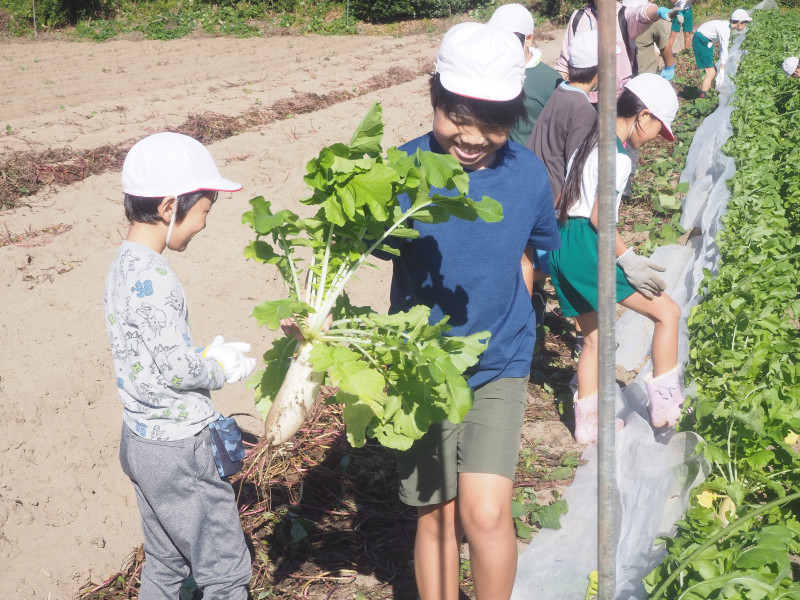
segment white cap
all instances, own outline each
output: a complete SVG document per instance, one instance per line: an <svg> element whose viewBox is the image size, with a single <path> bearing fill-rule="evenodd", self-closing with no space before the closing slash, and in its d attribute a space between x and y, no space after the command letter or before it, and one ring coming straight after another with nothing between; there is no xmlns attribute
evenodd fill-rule
<svg viewBox="0 0 800 600"><path fill-rule="evenodd" d="M441 86L453 93L472 98L493 101L506 101L514 99L521 93L525 75L525 64L524 53L520 51L520 40L512 33L494 26L470 22L456 24L445 34L440 47L436 63L436 71L440 76Z"/></svg>
<svg viewBox="0 0 800 600"><path fill-rule="evenodd" d="M497 8L488 22L488 24L515 33L520 33L526 36L534 34L534 20L532 15L528 9L520 4L507 4Z"/></svg>
<svg viewBox="0 0 800 600"><path fill-rule="evenodd" d="M177 196L202 190L209 190L230 192L241 190L243 185L227 180L221 176L209 151L198 141L188 136L170 132L163 132L146 137L135 144L126 155L122 170L122 179L123 191L127 194L144 197L156 197Z"/></svg>
<svg viewBox="0 0 800 600"><path fill-rule="evenodd" d="M730 20L733 21L752 21L752 19L749 15L746 10L742 9L736 9L733 13Z"/></svg>
<svg viewBox="0 0 800 600"><path fill-rule="evenodd" d="M789 57L783 61L782 66L783 71L790 77L794 74L800 63L800 59L797 57Z"/></svg>
<svg viewBox="0 0 800 600"><path fill-rule="evenodd" d="M648 4L648 0L622 0L622 3L624 6L633 7L641 5Z"/></svg>
<svg viewBox="0 0 800 600"><path fill-rule="evenodd" d="M597 28L580 33L571 40L569 47L569 65L576 68L586 68L598 66L599 61L598 56L598 47L599 41Z"/></svg>
<svg viewBox="0 0 800 600"><path fill-rule="evenodd" d="M678 98L671 84L665 79L659 75L651 73L645 73L630 79L625 86L639 98L656 118L660 120L662 124L661 136L670 141L674 141L674 136L671 126L678 109Z"/></svg>

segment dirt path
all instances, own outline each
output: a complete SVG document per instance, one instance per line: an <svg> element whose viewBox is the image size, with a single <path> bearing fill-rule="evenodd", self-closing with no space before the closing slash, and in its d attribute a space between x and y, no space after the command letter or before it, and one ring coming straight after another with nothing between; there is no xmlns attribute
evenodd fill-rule
<svg viewBox="0 0 800 600"><path fill-rule="evenodd" d="M116 460L121 421L102 312L102 291L107 268L125 231L119 172L108 172L67 187L46 190L30 198L26 207L0 213L0 240L19 240L0 247L0 283L3 289L0 322L0 453L0 590L8 600L69 600L87 580L100 581L119 568L141 539L135 497ZM16 42L0 45L1 114L0 159L12 152L68 148L86 150L123 142L184 122L189 114L209 111L235 116L299 92L352 90L393 67L419 70L419 64L432 64L440 38L431 34L403 37L277 37L258 39L193 38L170 42L116 41L100 44L60 42ZM250 197L263 194L277 204L297 208L296 200L307 194L302 179L305 164L323 145L347 139L372 102L381 101L387 126L385 146L401 143L429 130L430 112L424 75L411 81L238 135L209 146L224 175L244 184L244 191L219 200L206 230L185 253L168 257L188 292L195 338L200 343L220 333L264 349L273 334L255 328L250 314L255 303L282 294L281 286L270 271L241 258L250 231L239 222ZM387 274L381 270L368 281L355 283L351 292L357 302L385 309ZM253 413L251 393L238 386L214 395L220 411ZM544 44L545 59L552 64L559 41ZM239 418L244 428L259 432L259 418Z"/></svg>

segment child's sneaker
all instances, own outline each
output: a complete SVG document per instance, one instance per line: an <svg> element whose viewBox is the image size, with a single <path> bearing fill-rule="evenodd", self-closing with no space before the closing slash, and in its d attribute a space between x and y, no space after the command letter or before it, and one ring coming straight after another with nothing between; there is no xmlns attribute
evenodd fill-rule
<svg viewBox="0 0 800 600"><path fill-rule="evenodd" d="M671 427L675 425L680 417L684 399L680 384L680 373L677 366L671 370L655 378L651 376L645 379L645 384L650 401L648 408L652 426L657 427Z"/></svg>

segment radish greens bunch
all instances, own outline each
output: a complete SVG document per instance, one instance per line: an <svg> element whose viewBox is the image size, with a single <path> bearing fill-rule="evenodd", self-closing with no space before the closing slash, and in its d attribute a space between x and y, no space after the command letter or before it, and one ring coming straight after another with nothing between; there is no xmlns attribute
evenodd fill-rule
<svg viewBox="0 0 800 600"><path fill-rule="evenodd" d="M308 162L305 180L314 193L302 203L319 208L313 217L303 219L289 210L272 211L270 203L262 197L253 198L243 220L257 235L244 252L247 258L277 266L290 297L257 305L253 313L259 324L278 330L282 319L293 318L305 338L301 344L291 337L279 337L264 355L266 367L257 379L256 406L266 417L265 437L272 446L287 441L304 422L326 373L328 382L339 390L328 402L341 402L350 444L361 447L370 436L389 448L406 449L434 423L447 419L459 423L472 405L472 392L463 375L488 345L489 332L479 332L467 337L448 336L447 317L435 324L429 324L430 309L419 305L404 313L378 315L369 308L352 306L344 290L352 275L377 251L398 256L397 239L418 237L409 221L437 223L453 218L494 222L502 219L502 205L487 196L478 202L467 197L468 177L454 157L419 150L411 155L391 147L384 156L380 143L383 132L380 104L375 104L355 131L349 144L337 143L322 149L317 157ZM397 197L407 193L411 206L403 211ZM454 196L431 193L431 188L448 189Z"/></svg>

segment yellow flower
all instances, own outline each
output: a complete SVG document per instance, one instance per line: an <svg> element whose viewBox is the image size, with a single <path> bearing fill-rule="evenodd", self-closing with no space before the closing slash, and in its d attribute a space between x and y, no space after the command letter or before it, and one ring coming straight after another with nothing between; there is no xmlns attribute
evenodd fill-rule
<svg viewBox="0 0 800 600"><path fill-rule="evenodd" d="M785 443L789 445L793 445L797 443L800 438L797 433L793 432L794 431L789 431L784 440Z"/></svg>
<svg viewBox="0 0 800 600"><path fill-rule="evenodd" d="M697 495L697 500L699 505L705 508L712 509L714 501L719 496L717 494L707 490L704 490L703 492Z"/></svg>

